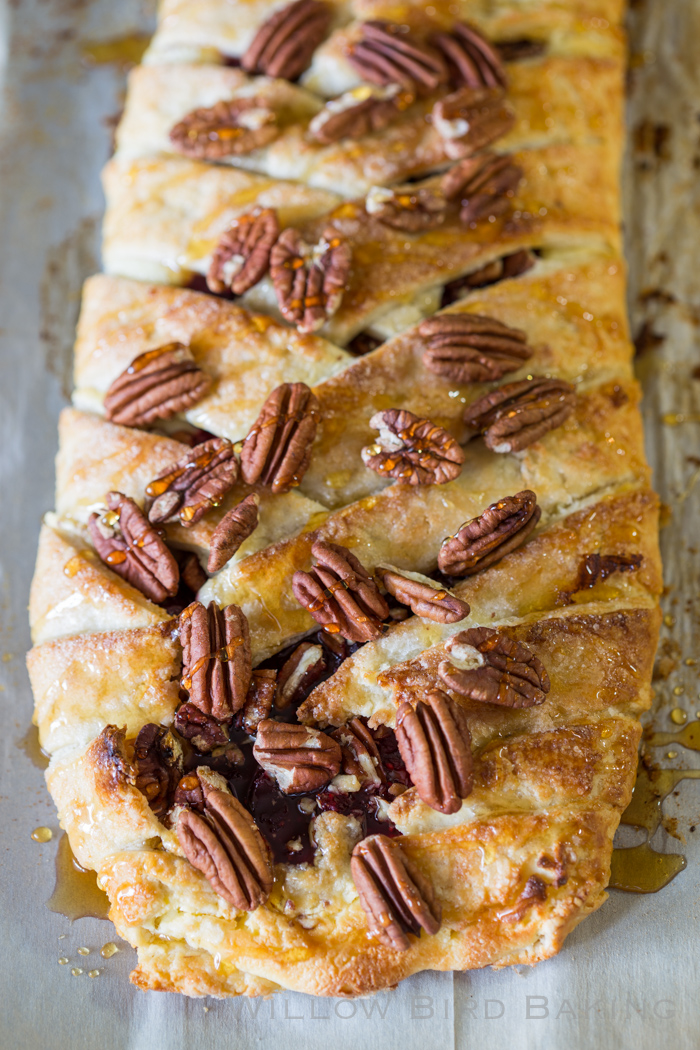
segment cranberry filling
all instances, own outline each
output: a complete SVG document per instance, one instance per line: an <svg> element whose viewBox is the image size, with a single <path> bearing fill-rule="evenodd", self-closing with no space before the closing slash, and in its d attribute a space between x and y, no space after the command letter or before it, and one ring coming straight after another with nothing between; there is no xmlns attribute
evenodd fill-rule
<svg viewBox="0 0 700 1050"><path fill-rule="evenodd" d="M295 864L312 863L315 850L310 840L309 825L315 809L313 796L301 795L286 795L280 792L274 780L263 770L259 768L243 801L272 850L275 861ZM303 805L308 805L309 813L304 810Z"/></svg>
<svg viewBox="0 0 700 1050"><path fill-rule="evenodd" d="M206 765L226 778L232 792L250 812L272 851L276 863L300 864L312 862L316 850L310 839L309 826L312 819L318 812L331 811L353 816L360 822L363 837L379 833L392 837L401 834L390 821L379 819L377 799L392 801L395 796L389 790L391 784L398 783L407 787L412 783L400 755L393 730L383 726L371 731L380 754L386 781L378 790L363 788L356 792L339 792L326 788L316 793L287 795L281 792L273 778L258 766L252 754L252 740L243 731L231 729L231 744L206 755L192 748L186 762L186 772L190 772L198 766ZM273 712L274 717L289 716L289 711Z"/></svg>

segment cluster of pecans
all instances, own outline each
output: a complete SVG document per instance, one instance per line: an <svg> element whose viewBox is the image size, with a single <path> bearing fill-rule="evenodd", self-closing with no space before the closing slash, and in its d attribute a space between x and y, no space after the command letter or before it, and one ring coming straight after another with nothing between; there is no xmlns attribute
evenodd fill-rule
<svg viewBox="0 0 700 1050"><path fill-rule="evenodd" d="M341 775L378 790L386 778L373 736L358 717L329 731L269 717L307 693L324 672L323 648L304 640L278 671L253 669L248 623L241 608L193 602L178 616L183 665L174 730L148 723L133 743L133 782L158 817L174 825L183 853L232 907L249 912L266 903L274 882L272 852L251 815L232 793L226 779L204 764L183 776L182 740L207 756L223 748L234 765L239 760L229 734L234 726L255 737L253 756L284 794L317 793ZM514 120L502 97L507 83L500 54L479 33L463 23L419 41L403 26L368 20L348 50L349 61L368 84L328 103L309 128L310 137L324 144L381 130L419 97L445 89L430 116L455 166L435 184L380 192L367 200L367 211L383 223L406 232L434 228L455 209L468 227L505 212L522 175L508 155L474 154L508 131ZM106 514L92 514L88 529L104 563L156 603L176 595L181 576L197 591L203 573L194 557L169 550L161 525L194 526L240 479L281 494L299 483L308 467L319 418L319 404L307 385L283 384L271 393L238 452L227 438L208 437L149 483L145 512L121 492L108 493ZM518 708L542 703L550 687L546 670L529 647L499 630L477 627L451 636L438 670L441 685L396 710L396 741L414 790L424 804L443 814L455 814L473 789L472 753L466 701ZM307 245L297 229L281 229L274 210L262 208L240 217L220 240L206 278L211 292L242 295L269 273L283 317L302 332L314 332L338 309L351 266L350 247L329 226L318 245ZM444 584L394 566L376 566L373 576L347 547L318 539L312 548L313 567L294 573L293 594L327 633L360 644L380 637L392 615L390 601L441 625L461 622L470 608ZM389 949L407 950L408 934L437 933L442 919L434 888L399 842L384 835L370 835L352 850L351 872L371 930ZM446 313L421 325L426 368L452 382L496 382L531 356L525 334L489 317ZM174 343L143 354L111 385L104 404L107 418L124 426L147 426L185 411L206 394L212 384L186 347ZM453 436L433 422L396 407L376 414L369 423L380 435L361 455L366 466L388 478L414 486L450 483L460 473L466 455ZM520 451L566 420L574 405L574 391L562 381L533 377L492 390L467 408L464 422L495 452ZM184 155L216 160L262 148L279 134L278 116L260 96L249 96L193 111L171 130L171 142ZM488 567L524 543L541 518L534 492L524 491L494 503L443 543L437 562L443 577L464 577ZM306 69L330 25L330 8L319 0L298 0L275 12L261 27L240 63L246 71L295 80ZM220 520L212 539L208 570L219 570L257 526L259 496L251 492Z"/></svg>
<svg viewBox="0 0 700 1050"><path fill-rule="evenodd" d="M357 718L331 732L271 718L273 705L281 709L317 680L324 661L319 647L304 641L279 671L253 670L247 619L238 607L203 606L195 601L180 614L179 630L183 653L182 698L173 729L145 726L134 744L134 781L158 817L173 821L184 854L233 907L250 911L266 901L273 883L272 854L252 816L232 794L225 779L205 765L182 777L181 740L205 756L223 750L234 764L243 759L229 735L233 725L256 737L252 756L286 794L319 792L339 774L382 785L382 768L371 735ZM189 528L222 499L240 477L282 493L298 482L307 468L320 410L313 394L304 384L284 384L271 393L237 455L232 443L222 438L205 439L148 485L146 513L121 493L109 493L107 513L89 521L95 546L106 563L154 601L162 602L178 590L179 561L164 542L161 525L173 521ZM455 813L472 789L471 741L464 700L516 708L542 703L550 686L545 669L527 646L493 629L474 628L451 637L438 670L442 686L398 708L396 742L416 792L425 804L444 814ZM293 575L293 594L327 633L359 644L380 636L392 615L387 598L404 606L414 614L447 625L467 618L470 607L443 584L393 566L377 566L373 577L347 547L319 540L312 546L313 568ZM381 834L362 839L352 854L351 869L370 928L383 943L401 951L409 947L408 934L439 929L440 913L432 888L397 842ZM371 420L379 432L378 444L364 453L366 465L407 484L444 484L458 475L465 453L445 430L404 410L387 410ZM519 366L530 354L524 334L489 318L445 314L422 326L427 366L451 379L450 370L488 369L492 377ZM534 492L525 491L496 502L443 543L437 564L445 576L464 577L491 565L526 541L541 516ZM116 381L120 407L134 426L177 411L206 381L184 349L168 347L162 354L149 352ZM483 431L498 421L498 404L507 404L511 418L523 412L523 445L560 420L562 391L555 381L526 381L497 388L485 401ZM225 516L212 542L212 572L257 525L257 494L251 493Z"/></svg>
<svg viewBox="0 0 700 1050"><path fill-rule="evenodd" d="M207 764L197 765L192 772L183 773L183 738L204 755L225 753L234 766L244 759L229 739L230 726L237 725L254 738L253 757L284 794L305 795L321 792L337 777L351 779L360 790L380 791L386 780L380 753L364 722L358 718L327 732L310 725L278 721L270 717L273 705L283 706L286 686L293 681L299 686L319 659L311 643L302 643L279 671L252 671L248 624L240 608L193 603L179 617L179 632L183 657L181 684L183 700L175 716L175 731L152 724L144 726L134 743L131 778L157 816L174 827L184 855L205 876L214 890L238 910L253 911L267 901L274 881L272 852L251 814L232 793L226 779ZM451 694L437 688L412 703L401 703L396 716L396 743L418 798L440 813L457 813L473 784L471 739L466 711ZM351 869L362 905L368 916L370 929L385 945L400 951L410 947L407 933L438 932L441 913L431 885L394 839L381 834L366 837L352 850ZM440 664L440 674L452 694L513 707L541 702L549 688L548 676L537 657L523 644L491 629L478 628L455 635L445 648L461 667ZM477 655L482 669L462 670L466 649ZM123 766L123 752L115 739L113 750Z"/></svg>
<svg viewBox="0 0 700 1050"><path fill-rule="evenodd" d="M408 232L416 232L435 229L447 221L458 220L471 229L482 223L495 220L508 212L523 175L522 170L509 154L482 152L460 160L442 176L426 179L424 183L389 188L375 187L368 193L364 205L366 214L386 226ZM494 132L498 124L490 121L486 126ZM474 120L472 109L468 108L464 111Z"/></svg>
<svg viewBox="0 0 700 1050"><path fill-rule="evenodd" d="M91 515L89 529L98 554L107 565L152 600L161 603L175 595L184 572L165 542L163 524L175 522L189 529L221 501L241 477L247 485L264 487L279 495L298 485L308 467L319 418L318 401L305 383L282 384L271 392L240 448L240 459L231 441L217 436L201 442L147 485L145 512L123 493L109 493L106 513ZM188 349L170 346L142 354L114 381L105 399L106 417L111 421L142 427L185 410L194 403L192 389L207 392L211 382L197 367ZM222 517L211 538L208 572L221 569L258 526L259 495L252 491ZM205 581L195 555L183 555L196 583L195 590Z"/></svg>
<svg viewBox="0 0 700 1050"><path fill-rule="evenodd" d="M220 239L212 257L207 276L207 285L212 292L219 294L228 291L241 296L268 274L273 285L282 317L304 334L317 330L338 310L351 267L351 249L330 225L315 245L308 244L298 230L292 228L280 229L276 212L269 208L258 208L237 218Z"/></svg>

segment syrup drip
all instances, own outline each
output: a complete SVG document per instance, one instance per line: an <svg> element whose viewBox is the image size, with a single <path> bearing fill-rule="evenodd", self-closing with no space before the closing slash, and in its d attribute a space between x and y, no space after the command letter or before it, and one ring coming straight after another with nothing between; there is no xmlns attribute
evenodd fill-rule
<svg viewBox="0 0 700 1050"><path fill-rule="evenodd" d="M42 749L39 742L39 735L37 726L31 725L23 737L16 741L16 746L20 748L36 768L44 770L49 766L49 757Z"/></svg>
<svg viewBox="0 0 700 1050"><path fill-rule="evenodd" d="M630 892L653 893L665 887L686 865L685 857L679 854L662 854L651 848L650 841L661 823L662 817L662 803L679 782L685 779L700 779L700 770L649 769L640 765L631 801L620 820L622 824L643 828L647 833L647 841L635 847L614 849L612 857L610 887ZM675 738L675 734L653 734L659 736Z"/></svg>
<svg viewBox="0 0 700 1050"><path fill-rule="evenodd" d="M105 893L98 888L96 874L80 867L72 854L67 834L63 833L59 840L56 858L56 882L53 894L47 904L49 910L63 915L72 921L85 917L108 919L109 902Z"/></svg>
<svg viewBox="0 0 700 1050"><path fill-rule="evenodd" d="M235 650L243 644L243 637L237 637L213 654L207 654L199 658L186 676L182 678L181 683L182 687L189 691L191 688L193 677L212 659L220 660L222 662L227 662L233 659L235 654Z"/></svg>
<svg viewBox="0 0 700 1050"><path fill-rule="evenodd" d="M678 744L691 750L700 751L700 721L692 721L684 726L681 730L674 732L659 732L650 734L645 737L647 743L651 746L665 746L671 744Z"/></svg>
<svg viewBox="0 0 700 1050"><path fill-rule="evenodd" d="M220 439L221 444L217 448L198 452L193 455L185 465L175 468L170 472L162 477L150 483L146 488L146 493L149 497L154 498L164 494L171 486L188 472L195 469L204 470L210 465L217 455L223 451L228 443L226 439Z"/></svg>
<svg viewBox="0 0 700 1050"><path fill-rule="evenodd" d="M176 345L171 343L143 353L135 358L126 371L130 374L138 373L144 369L150 364L161 356L173 350Z"/></svg>

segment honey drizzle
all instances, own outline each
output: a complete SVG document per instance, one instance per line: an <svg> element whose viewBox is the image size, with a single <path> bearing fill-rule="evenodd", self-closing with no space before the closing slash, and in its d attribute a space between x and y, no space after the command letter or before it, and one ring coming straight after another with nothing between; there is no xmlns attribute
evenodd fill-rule
<svg viewBox="0 0 700 1050"><path fill-rule="evenodd" d="M238 636L215 652L206 654L197 660L190 671L181 680L181 684L184 689L190 690L194 676L213 659L219 660L223 662L227 662L234 659L235 654L235 650L243 644L243 638Z"/></svg>
<svg viewBox="0 0 700 1050"><path fill-rule="evenodd" d="M622 824L645 829L647 834L646 841L635 847L615 848L612 854L610 887L630 892L645 893L657 892L668 884L687 865L684 855L659 853L649 843L662 821L662 803L681 780L688 779L700 779L700 770L650 769L640 765L631 801L621 818ZM675 737L677 734L653 734L659 736Z"/></svg>
<svg viewBox="0 0 700 1050"><path fill-rule="evenodd" d="M95 872L84 869L77 863L71 850L67 834L64 832L59 839L56 857L56 881L54 891L47 904L49 910L63 915L72 921L85 917L108 919L109 901L105 893L99 889Z"/></svg>
<svg viewBox="0 0 700 1050"><path fill-rule="evenodd" d="M175 468L165 475L151 482L145 489L146 495L152 498L162 495L187 472L195 469L206 470L212 462L230 443L225 439L221 439L222 444L216 448L196 453L189 458L187 463L182 466Z"/></svg>

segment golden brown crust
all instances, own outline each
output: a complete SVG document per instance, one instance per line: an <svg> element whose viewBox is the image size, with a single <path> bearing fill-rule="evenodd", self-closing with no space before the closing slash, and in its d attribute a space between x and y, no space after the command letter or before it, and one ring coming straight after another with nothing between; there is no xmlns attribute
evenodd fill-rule
<svg viewBox="0 0 700 1050"><path fill-rule="evenodd" d="M322 106L316 94L284 82L255 77L251 82L237 69L197 65L138 66L130 75L126 109L118 131L117 155L125 159L178 153L168 136L172 127L195 108L221 100L250 96L253 92L280 114L281 130L273 142L251 153L220 158L223 163L275 177L293 177L350 198L366 192L374 185L389 185L444 168L451 162L443 140L428 117L436 97L416 101L379 132L363 136L359 141L346 139L324 146L312 139L307 126ZM621 93L620 64L608 58L544 55L531 61L512 64L509 73L514 125L498 142L499 150L516 150L562 143L587 144L614 143L621 132L618 107L609 103Z"/></svg>
<svg viewBox="0 0 700 1050"><path fill-rule="evenodd" d="M74 359L75 405L85 411L102 413L104 396L111 383L139 354L174 341L187 345L199 367L214 380L211 391L184 415L193 426L211 430L234 441L245 436L270 390L283 382L303 382L312 386L346 366L352 359L345 353L317 335L304 335L263 314L249 312L236 304L190 290L149 285L98 274L85 284Z"/></svg>
<svg viewBox="0 0 700 1050"><path fill-rule="evenodd" d="M221 5L217 0L164 0L147 67L134 71L116 156L106 168L105 264L109 274L87 282L76 349L74 406L61 416L56 505L42 531L30 609L35 647L28 657L42 744L52 756L46 779L78 862L99 872L118 932L140 951L135 986L199 996L266 995L283 988L330 996L367 995L420 970L530 964L555 954L572 928L604 901L614 832L630 797L659 624L658 505L649 485L625 313L617 186L624 63L621 1L489 0L331 0L333 23L297 86L222 66L224 56L240 56L280 0ZM167 524L166 541L206 561L213 532L222 516L253 490L260 499L258 528L197 597L240 606L249 620L254 665L317 627L292 595L292 574L310 567L316 541L346 546L369 572L384 563L408 573L434 573L442 540L497 500L531 489L543 513L524 545L450 588L472 608L465 623L442 624L412 616L361 647L303 701L299 717L322 728L365 715L371 727L394 724L398 705L444 685L440 664L460 656L446 643L464 628L486 627L525 647L545 668L551 686L538 705L514 709L452 693L473 744L474 789L447 814L430 808L412 787L385 804L412 870L431 883L443 928L396 952L372 936L351 875L350 856L363 832L356 818L329 811L315 816L313 862L276 865L270 898L253 912L235 910L187 859L172 827L178 812L158 818L137 786L136 735L149 722L171 727L180 700L181 648L173 620L98 560L85 530L88 518L114 489L144 506L147 485L188 452L176 432L199 427L235 442L244 437L273 386L307 383L319 407L320 424L300 489L278 496L240 482L192 528ZM419 39L466 18L496 43L529 39L543 45L539 54L506 65L514 125L491 149L511 152L524 177L504 214L466 228L451 212L444 223L415 233L385 225L363 202L367 189L445 169L449 152L426 116L435 99L418 101L381 133L318 147L305 130L322 105L359 82L345 51L366 19L403 21ZM485 315L523 332L533 355L504 381L542 375L574 385L577 404L567 420L518 453L495 454L465 429L464 410L494 385L453 382L426 368L419 322L439 311L446 285L521 249L537 251L531 270L480 290L447 289L448 313ZM234 303L179 287L206 273L218 239L235 218L256 207L272 207L312 245L332 229L352 247L353 264L340 308L318 335L301 335L280 321L273 287L266 277ZM135 357L173 341L187 347L213 387L181 417L149 432L105 421L104 394ZM370 418L390 408L404 409L445 429L465 450L461 474L446 485L408 487L363 468L360 450L375 440ZM278 111L279 136L261 149L213 164L174 156L168 131L193 109L255 93ZM358 333L383 343L358 361L342 349ZM423 189L434 194L439 174L426 179Z"/></svg>
<svg viewBox="0 0 700 1050"><path fill-rule="evenodd" d="M443 927L438 935L413 940L408 952L395 952L367 939L364 913L351 889L348 862L330 856L320 878L332 878L335 906L325 910L315 891L316 873L298 871L279 884L279 897L249 919L228 917L223 903L192 868L178 858L161 851L117 853L100 869L99 878L115 902L110 914L120 933L131 940L148 941L151 951L141 952L136 981L141 988L174 987L191 995L239 995L246 970L272 984L317 995L351 997L381 990L421 969L462 969L519 962L533 963L555 954L571 927L601 903L618 812L602 803L595 807L553 807L545 814L521 813L494 815L464 826L402 838L402 847L433 883L443 907ZM544 899L522 908L524 885L533 869L547 886ZM176 982L164 983L158 957L171 952ZM209 929L216 929L218 954L223 964L216 975L211 965ZM485 874L484 856L499 868L498 881ZM566 872L566 882L558 887L557 859ZM182 906L182 921L173 910L175 900ZM287 913L295 919L284 918L279 910L284 901ZM177 932L175 945L161 940ZM139 888L130 895L119 892L128 887Z"/></svg>
<svg viewBox="0 0 700 1050"><path fill-rule="evenodd" d="M316 53L310 69L303 78L305 84L322 94L337 94L356 81L344 55L345 41L355 33L354 26L343 28L352 19L385 18L418 26L430 22L449 29L457 18L473 23L490 39L515 39L527 37L549 41L559 54L592 54L623 58L624 40L620 26L624 5L622 1L584 0L563 4L554 0L530 0L526 3L490 3L486 0L440 0L431 4L429 16L422 0L354 0L350 3L333 1L335 31ZM167 0L161 6L160 25L146 56L146 62L221 62L223 55L241 55L249 45L256 28L274 7L270 0L257 0L240 8L232 5L224 7L215 0Z"/></svg>

